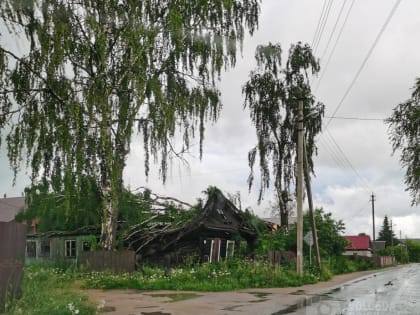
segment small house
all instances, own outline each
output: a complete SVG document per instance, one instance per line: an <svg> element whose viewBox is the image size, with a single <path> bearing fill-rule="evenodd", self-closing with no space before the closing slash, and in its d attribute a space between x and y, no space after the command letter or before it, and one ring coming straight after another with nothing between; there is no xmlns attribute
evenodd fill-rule
<svg viewBox="0 0 420 315"><path fill-rule="evenodd" d="M370 236L365 234L360 234L356 236L345 236L346 240L350 243L345 248L345 252L342 254L348 256L359 255L357 256L371 257L372 255L370 244Z"/></svg>
<svg viewBox="0 0 420 315"><path fill-rule="evenodd" d="M180 226L174 227L166 224L156 225L152 228L146 228L142 225L133 228L127 235L125 239L125 245L136 252L137 259L141 262L147 262L155 264L173 265L188 261L195 262L216 262L233 256L241 240L245 241L251 248L256 239L256 231L248 222L243 212L239 210L217 189L213 189L209 194L209 198L203 209L194 217Z"/></svg>
<svg viewBox="0 0 420 315"><path fill-rule="evenodd" d="M76 261L81 252L90 251L94 243L98 243L95 235L97 235L97 230L89 227L70 232L66 231L57 231L28 235L26 242L26 261L30 262L37 260L37 261L42 260L66 261L71 262Z"/></svg>

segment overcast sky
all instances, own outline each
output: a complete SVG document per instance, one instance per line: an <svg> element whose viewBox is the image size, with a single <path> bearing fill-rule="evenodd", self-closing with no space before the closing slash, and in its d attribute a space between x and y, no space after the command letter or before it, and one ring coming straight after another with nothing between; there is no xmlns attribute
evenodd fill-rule
<svg viewBox="0 0 420 315"><path fill-rule="evenodd" d="M376 232L380 229L385 214L392 218L397 235L401 229L404 236L420 238L420 218L419 207L410 207L410 198L404 187L404 172L399 163L399 155L392 157L386 126L381 120L390 116L394 107L409 98L415 78L420 76L419 40L420 36L420 1L414 0L397 1L369 0L333 0L315 55L320 58L322 81L319 76L311 82L316 99L326 104L326 117L331 117L338 107L335 117L359 117L363 120L343 119L333 119L317 141L319 151L315 161L316 176L313 180L314 205L334 214L335 219L342 219L346 226L346 234L372 233L372 220L370 198L372 191L376 197L375 208ZM255 131L250 122L248 110L243 110L243 98L241 88L248 78L249 72L255 67L254 54L257 45L270 42L280 43L285 53L283 61L291 44L299 41L313 44L324 3L330 2L322 0L263 0L259 29L252 38L246 37L242 58L238 58L236 67L223 75L220 85L224 107L218 122L207 126L204 145L204 155L201 162L198 158L198 144L191 149L191 154L187 156L190 166L187 170L178 160L173 163L170 177L164 187L158 179L158 171L152 171L147 183L144 176L142 146L133 142L124 177L125 183L133 189L140 186L147 186L157 193L172 196L193 203L209 185L216 185L225 192L241 192L243 207L251 206L259 216L268 216L267 205L272 198L272 192L267 193L262 204L257 204L258 186L249 193L246 182L249 172L246 155L256 142ZM19 196L29 181L24 169L17 179L16 186L12 187L12 174L9 170L5 150L2 146L0 158L0 192L12 196ZM371 49L371 54L351 88L350 86ZM384 25L396 3L399 4L384 30ZM324 67L334 47L328 67ZM375 47L373 46L382 29L382 33ZM348 13L347 23L341 28ZM341 36L337 40L338 34L342 28Z"/></svg>

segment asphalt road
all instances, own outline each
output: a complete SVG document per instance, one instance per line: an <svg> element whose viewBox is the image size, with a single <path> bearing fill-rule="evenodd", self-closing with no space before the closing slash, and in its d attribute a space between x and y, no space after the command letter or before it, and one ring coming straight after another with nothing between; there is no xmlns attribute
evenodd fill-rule
<svg viewBox="0 0 420 315"><path fill-rule="evenodd" d="M251 289L228 292L145 291L127 290L86 290L92 300L96 302L100 314L113 315L253 315L271 315L294 314L314 315L361 314L376 314L380 315L389 314L397 315L402 314L420 314L420 264L413 264L404 266L394 267L379 271L366 271L336 276L329 281L298 287L280 288Z"/></svg>
<svg viewBox="0 0 420 315"><path fill-rule="evenodd" d="M340 286L325 293L316 295L308 296L299 303L274 313L272 315L292 314L315 315L386 315L390 314L395 315L420 315L420 264L412 264L396 269L388 270L353 281Z"/></svg>

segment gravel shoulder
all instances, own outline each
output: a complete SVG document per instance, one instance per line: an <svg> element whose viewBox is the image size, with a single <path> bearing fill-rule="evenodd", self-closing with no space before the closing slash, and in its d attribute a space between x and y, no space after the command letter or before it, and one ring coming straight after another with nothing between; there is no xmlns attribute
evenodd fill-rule
<svg viewBox="0 0 420 315"><path fill-rule="evenodd" d="M346 283L360 280L397 267L380 270L375 270L358 272L335 276L328 281L298 287L251 289L223 292L166 291L168 290L152 291L124 290L84 290L97 305L100 314L115 315L204 315L216 314L225 315L246 315L251 314L266 315L287 314L282 311L301 303L306 299L325 293Z"/></svg>

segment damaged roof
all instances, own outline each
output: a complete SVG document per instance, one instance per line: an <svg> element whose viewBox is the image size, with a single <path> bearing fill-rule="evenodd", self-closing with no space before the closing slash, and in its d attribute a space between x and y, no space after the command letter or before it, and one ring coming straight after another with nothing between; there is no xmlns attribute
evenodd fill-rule
<svg viewBox="0 0 420 315"><path fill-rule="evenodd" d="M218 188L209 192L209 197L202 211L198 212L196 215L185 222L177 222L173 224L165 222L158 222L157 217L149 220L133 227L127 234L125 241L126 245L137 252L141 252L152 244L159 247L159 251L164 251L177 243L182 238L199 229L203 229L214 232L239 234L244 238L248 240L256 239L256 231L248 222L243 212L237 209L232 202L227 199Z"/></svg>

